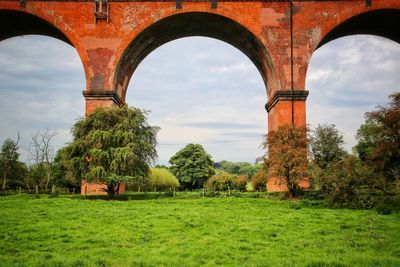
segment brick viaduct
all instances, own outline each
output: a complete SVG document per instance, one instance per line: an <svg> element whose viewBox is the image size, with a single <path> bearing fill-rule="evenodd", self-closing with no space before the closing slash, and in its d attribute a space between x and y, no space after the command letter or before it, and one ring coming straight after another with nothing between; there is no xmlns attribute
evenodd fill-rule
<svg viewBox="0 0 400 267"><path fill-rule="evenodd" d="M86 100L86 114L99 106L123 105L128 84L135 70L144 58L154 50L165 43L182 37L195 36L203 36L219 39L236 47L249 57L258 69L264 81L268 99L267 105L269 130L273 130L283 124L306 126L306 107L305 103L308 93L305 87L305 77L310 59L314 51L327 42L343 36L355 34L372 34L382 36L400 43L400 0L255 0L251 1L243 0L107 0L0 0L0 40L26 34L37 34L51 36L64 41L75 47L82 61L86 78L86 87L83 93ZM271 192L283 189L276 181L270 180L268 185Z"/></svg>

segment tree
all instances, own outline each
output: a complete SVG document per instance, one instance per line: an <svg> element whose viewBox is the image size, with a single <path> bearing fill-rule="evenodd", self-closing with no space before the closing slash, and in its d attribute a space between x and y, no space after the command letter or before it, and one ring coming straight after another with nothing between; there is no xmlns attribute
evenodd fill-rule
<svg viewBox="0 0 400 267"><path fill-rule="evenodd" d="M28 172L33 174L31 181L33 182L33 186L43 188L46 192L49 184L52 179L52 173L51 171L54 158L54 150L52 149L51 142L58 133L47 128L42 131L36 131L38 132L31 137L32 141L28 150L28 159L34 166L30 172Z"/></svg>
<svg viewBox="0 0 400 267"><path fill-rule="evenodd" d="M70 147L67 146L59 149L56 154L51 170L52 176L56 185L72 188L70 189L80 187L80 183L81 181L80 177L76 174L72 164L73 163L70 159L70 150L69 152Z"/></svg>
<svg viewBox="0 0 400 267"><path fill-rule="evenodd" d="M63 154L63 165L71 174L91 182L100 182L107 185L106 191L109 197L114 197L118 192L120 183L132 181L145 181L148 175L149 169L149 164L155 160L157 156L156 149L156 135L159 128L155 127L149 125L146 118L147 113L138 109L132 107L98 108L86 117L81 119L76 122L72 129L73 141L65 147Z"/></svg>
<svg viewBox="0 0 400 267"><path fill-rule="evenodd" d="M382 174L388 184L394 184L400 170L400 92L394 94L390 95L391 102L386 107L382 106L378 106L376 110L365 114L366 119L366 123L358 130L357 135L358 143L354 149L362 160L373 167L375 174Z"/></svg>
<svg viewBox="0 0 400 267"><path fill-rule="evenodd" d="M176 153L169 161L171 165L170 169L173 174L177 177L181 185L185 188L201 188L206 180L207 181L215 172L213 168L213 163L211 157L204 149L201 145L197 144L188 144L187 146Z"/></svg>
<svg viewBox="0 0 400 267"><path fill-rule="evenodd" d="M295 127L288 125L283 125L278 127L278 129L269 133L264 141L263 146L268 149L268 156L265 162L269 170L269 177L274 176L286 184L291 197L297 196L301 189L299 185L300 181L308 177L307 145L307 129Z"/></svg>
<svg viewBox="0 0 400 267"><path fill-rule="evenodd" d="M19 141L19 134L18 137L17 141L13 141L12 139L6 139L3 143L1 150L0 156L0 160L2 180L2 191L5 192L7 188L9 180L16 176L16 172L17 173L19 168L19 164L18 160L19 156L18 149L19 149L18 145Z"/></svg>
<svg viewBox="0 0 400 267"><path fill-rule="evenodd" d="M380 127L377 123L371 120L367 119L364 124L360 126L360 127L357 131L356 138L358 142L357 143L353 148L353 152L364 162L368 161L377 145L378 140L378 136L375 133L379 132L378 128Z"/></svg>
<svg viewBox="0 0 400 267"><path fill-rule="evenodd" d="M343 140L343 135L337 130L333 124L329 125L327 124L319 125L315 129L312 134L310 140L311 149L315 162L320 169L324 169L332 162L337 161L346 154L343 148L344 141Z"/></svg>

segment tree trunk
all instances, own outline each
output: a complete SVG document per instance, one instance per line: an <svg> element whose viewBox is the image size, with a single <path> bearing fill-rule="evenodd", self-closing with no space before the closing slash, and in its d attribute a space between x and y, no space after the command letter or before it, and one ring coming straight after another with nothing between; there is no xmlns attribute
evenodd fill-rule
<svg viewBox="0 0 400 267"><path fill-rule="evenodd" d="M107 187L106 191L109 199L113 199L115 196L115 187L114 182L111 182L111 183L107 185Z"/></svg>
<svg viewBox="0 0 400 267"><path fill-rule="evenodd" d="M5 192L6 187L6 183L7 179L5 178L7 178L6 174L6 170L3 177L2 191Z"/></svg>
<svg viewBox="0 0 400 267"><path fill-rule="evenodd" d="M50 181L50 171L48 171L45 185L45 192L49 191L48 190L48 186Z"/></svg>
<svg viewBox="0 0 400 267"><path fill-rule="evenodd" d="M114 195L118 196L119 194L120 183L118 183L117 186L116 190L116 194Z"/></svg>

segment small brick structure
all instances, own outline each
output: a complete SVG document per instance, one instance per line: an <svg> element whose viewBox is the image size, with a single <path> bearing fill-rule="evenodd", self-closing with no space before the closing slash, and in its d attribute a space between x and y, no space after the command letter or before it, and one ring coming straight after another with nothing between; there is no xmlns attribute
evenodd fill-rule
<svg viewBox="0 0 400 267"><path fill-rule="evenodd" d="M26 34L40 34L57 38L75 47L80 57L86 75L86 86L83 93L86 101L86 115L99 106L107 107L124 105L126 93L130 79L142 60L154 50L166 43L183 37L200 36L215 38L232 45L249 57L258 69L264 81L267 94L268 128L271 132L284 123L302 127L306 127L306 100L308 93L305 82L308 65L314 52L325 43L344 36L358 34L375 34L400 43L399 23L400 13L400 0L315 0L311 1L297 0L246 0L240 1L220 0L216 1L202 0L179 1L173 0L137 1L132 0L120 1L66 0L40 0L30 1L2 0L0 6L0 41L9 38ZM84 184L81 189L88 194L105 194L100 190L105 185L97 184ZM268 187L268 191L285 191L286 187L273 178ZM308 187L308 181L303 181L301 186Z"/></svg>
<svg viewBox="0 0 400 267"><path fill-rule="evenodd" d="M90 182L85 181L87 180L82 180L81 185L81 195L107 195L107 193L102 189L106 189L107 187L107 185L103 183L97 182L98 183ZM125 192L125 184L123 183L121 183L118 191L118 195L124 194Z"/></svg>

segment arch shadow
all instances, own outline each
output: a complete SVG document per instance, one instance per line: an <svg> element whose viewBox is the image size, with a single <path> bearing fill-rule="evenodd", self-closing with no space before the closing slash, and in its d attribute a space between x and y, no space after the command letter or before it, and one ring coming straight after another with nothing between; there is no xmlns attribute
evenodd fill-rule
<svg viewBox="0 0 400 267"><path fill-rule="evenodd" d="M10 38L23 35L35 34L47 36L55 38L65 42L74 47L72 43L64 33L50 23L36 16L26 13L18 11L10 10L0 10L0 41Z"/></svg>
<svg viewBox="0 0 400 267"><path fill-rule="evenodd" d="M133 73L146 56L159 47L166 43L180 38L198 36L209 37L223 41L235 47L244 53L255 65L263 78L267 90L268 88L268 83L275 79L275 70L271 59L267 50L260 40L250 31L242 25L235 21L223 16L204 12L187 12L173 15L160 20L145 29L132 41L124 52L118 64L114 80L114 86L124 102L125 100L127 87Z"/></svg>
<svg viewBox="0 0 400 267"><path fill-rule="evenodd" d="M72 34L65 32L61 28L39 15L29 13L10 9L0 9L0 41L14 37L26 35L41 35L55 38L72 46L76 51L80 58L86 80L86 89L88 86L88 73L89 73L87 61L85 58L87 58L86 50L81 45L78 38Z"/></svg>
<svg viewBox="0 0 400 267"><path fill-rule="evenodd" d="M366 34L375 35L387 38L396 42L400 44L400 9L380 9L378 10L370 11L356 15L346 20L335 27L328 32L322 39L319 43L316 49L331 41L341 37L352 35L361 34Z"/></svg>

